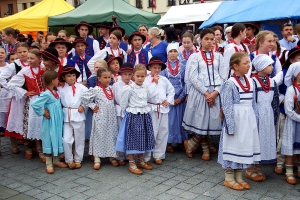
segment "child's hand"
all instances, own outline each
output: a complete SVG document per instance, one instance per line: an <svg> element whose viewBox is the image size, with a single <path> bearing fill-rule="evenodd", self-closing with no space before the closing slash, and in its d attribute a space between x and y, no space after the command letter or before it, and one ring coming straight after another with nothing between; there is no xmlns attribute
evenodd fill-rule
<svg viewBox="0 0 300 200"><path fill-rule="evenodd" d="M99 106L97 104L93 110L93 113L98 113L99 109Z"/></svg>
<svg viewBox="0 0 300 200"><path fill-rule="evenodd" d="M84 82L83 80L82 85L87 86L87 82L85 80Z"/></svg>
<svg viewBox="0 0 300 200"><path fill-rule="evenodd" d="M154 82L157 84L158 84L159 76L158 74L155 74L153 78Z"/></svg>
<svg viewBox="0 0 300 200"><path fill-rule="evenodd" d="M178 98L174 100L174 105L177 105L181 103L181 99L179 98Z"/></svg>
<svg viewBox="0 0 300 200"><path fill-rule="evenodd" d="M215 107L215 101L214 100L210 102L208 102L209 107L212 108L214 105Z"/></svg>
<svg viewBox="0 0 300 200"><path fill-rule="evenodd" d="M84 108L84 107L80 105L78 109L79 114L80 113L83 113L85 109Z"/></svg>
<svg viewBox="0 0 300 200"><path fill-rule="evenodd" d="M25 94L27 97L31 97L35 95L36 94L35 91L29 91L31 92L26 92Z"/></svg>
<svg viewBox="0 0 300 200"><path fill-rule="evenodd" d="M162 106L167 107L168 107L170 103L165 100L166 101L162 102Z"/></svg>
<svg viewBox="0 0 300 200"><path fill-rule="evenodd" d="M44 115L43 116L48 119L50 119L50 112L46 109L44 109Z"/></svg>

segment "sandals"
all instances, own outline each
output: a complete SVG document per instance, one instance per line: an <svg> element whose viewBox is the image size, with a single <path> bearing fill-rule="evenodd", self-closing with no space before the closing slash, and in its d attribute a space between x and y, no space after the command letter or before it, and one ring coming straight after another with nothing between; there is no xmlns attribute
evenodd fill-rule
<svg viewBox="0 0 300 200"><path fill-rule="evenodd" d="M39 158L41 162L45 163L46 161L46 157L43 153L39 153Z"/></svg>
<svg viewBox="0 0 300 200"><path fill-rule="evenodd" d="M62 162L56 162L58 163L53 163L53 166L61 168L67 168L68 166L68 165Z"/></svg>
<svg viewBox="0 0 300 200"><path fill-rule="evenodd" d="M193 156L192 152L189 151L188 140L186 140L185 139L184 144L186 155L190 158L194 157Z"/></svg>
<svg viewBox="0 0 300 200"><path fill-rule="evenodd" d="M166 152L173 153L174 152L174 148L171 146L167 146L166 148Z"/></svg>
<svg viewBox="0 0 300 200"><path fill-rule="evenodd" d="M79 162L75 162L75 169L78 169L82 167L82 164Z"/></svg>
<svg viewBox="0 0 300 200"><path fill-rule="evenodd" d="M137 175L141 175L143 173L142 170L139 169L135 166L130 166L129 169L130 172Z"/></svg>
<svg viewBox="0 0 300 200"><path fill-rule="evenodd" d="M154 163L157 165L161 165L163 161L161 159L157 159L153 158Z"/></svg>
<svg viewBox="0 0 300 200"><path fill-rule="evenodd" d="M126 165L125 161L121 160L117 160L118 164L122 166L125 166Z"/></svg>
<svg viewBox="0 0 300 200"><path fill-rule="evenodd" d="M245 189L250 189L250 184L246 183L248 182L243 181L241 182L236 182L238 183Z"/></svg>
<svg viewBox="0 0 300 200"><path fill-rule="evenodd" d="M119 164L115 158L111 158L113 159L110 159L111 164L115 167L119 166Z"/></svg>
<svg viewBox="0 0 300 200"><path fill-rule="evenodd" d="M258 174L254 171L248 171L246 170L245 174L244 174L246 178L250 179L250 180L258 182L263 180L264 178L263 176Z"/></svg>
<svg viewBox="0 0 300 200"><path fill-rule="evenodd" d="M48 167L50 168L46 168L46 172L49 174L53 174L54 172L54 171L53 167Z"/></svg>
<svg viewBox="0 0 300 200"><path fill-rule="evenodd" d="M203 150L202 160L207 161L211 160L210 159L210 153L209 149L204 149L206 150Z"/></svg>
<svg viewBox="0 0 300 200"><path fill-rule="evenodd" d="M293 174L291 175L284 176L286 177L284 178L287 182L288 183L294 185L295 185L297 181Z"/></svg>
<svg viewBox="0 0 300 200"><path fill-rule="evenodd" d="M137 167L142 168L148 170L152 170L153 168L151 165L145 162L139 162L137 166Z"/></svg>
<svg viewBox="0 0 300 200"><path fill-rule="evenodd" d="M18 154L20 151L21 150L17 147L13 147L11 150L13 154Z"/></svg>
<svg viewBox="0 0 300 200"><path fill-rule="evenodd" d="M74 169L76 165L75 164L73 161L67 164L70 169Z"/></svg>
<svg viewBox="0 0 300 200"><path fill-rule="evenodd" d="M98 170L100 169L101 165L101 163L99 162L94 162L93 169Z"/></svg>
<svg viewBox="0 0 300 200"><path fill-rule="evenodd" d="M279 175L282 175L283 173L283 168L275 167L274 172Z"/></svg>
<svg viewBox="0 0 300 200"><path fill-rule="evenodd" d="M224 182L224 186L228 187L235 190L242 190L245 188L243 186L235 181L230 181L230 182L225 180Z"/></svg>

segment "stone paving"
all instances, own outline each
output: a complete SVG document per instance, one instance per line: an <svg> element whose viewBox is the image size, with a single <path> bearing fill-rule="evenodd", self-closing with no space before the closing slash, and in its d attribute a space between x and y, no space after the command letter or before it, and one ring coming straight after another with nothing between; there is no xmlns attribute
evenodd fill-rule
<svg viewBox="0 0 300 200"><path fill-rule="evenodd" d="M87 199L116 200L137 199L148 200L204 199L222 199L226 200L239 199L249 199L253 200L260 199L268 200L275 199L300 200L300 181L294 186L288 184L284 181L283 176L276 175L273 171L273 166L263 166L263 171L266 175L266 181L259 183L248 181L251 185L251 189L242 191L234 191L223 186L223 180L224 176L221 166L216 162L217 154L213 155L211 161L207 162L202 161L199 153L192 159L187 157L183 151L176 151L172 154L168 153L166 159L161 166L154 165L154 169L148 171L144 170L144 174L140 176L131 174L128 170L126 166L113 167L107 159L102 160L102 164L101 169L97 171L92 169L92 164L86 152L82 168L75 170L55 168L55 172L52 176L45 172L45 164L40 162L37 157L32 160L26 160L24 157L24 147L20 145L21 153L16 155L11 153L9 146L9 140L6 138L2 138L2 157L0 157L0 199L23 200L37 199L58 200L63 199L82 200Z"/></svg>

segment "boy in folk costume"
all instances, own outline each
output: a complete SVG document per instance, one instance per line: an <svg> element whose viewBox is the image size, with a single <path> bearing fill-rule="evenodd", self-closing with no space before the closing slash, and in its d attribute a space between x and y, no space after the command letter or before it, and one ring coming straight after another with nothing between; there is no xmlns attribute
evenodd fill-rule
<svg viewBox="0 0 300 200"><path fill-rule="evenodd" d="M86 86L87 84L87 80L91 75L91 73L87 65L88 61L92 58L90 57L92 56L86 55L85 50L87 48L88 44L82 37L77 37L73 43L73 47L75 48L76 54L72 59L75 63L75 67L81 74L78 79L77 81L80 83L81 83Z"/></svg>
<svg viewBox="0 0 300 200"><path fill-rule="evenodd" d="M137 31L135 32L133 32L131 36L129 38L129 42L132 46L133 51L131 51L131 53L127 55L127 62L128 62L135 66L135 65L140 64L147 66L149 61L152 57L152 54L144 49L143 48L142 44L146 41L146 37L139 32Z"/></svg>
<svg viewBox="0 0 300 200"><path fill-rule="evenodd" d="M259 30L259 24L255 23L244 23L244 24L246 27L246 36L244 40L243 41L244 44L247 45L250 52L254 52L255 51L256 35L258 34Z"/></svg>
<svg viewBox="0 0 300 200"><path fill-rule="evenodd" d="M58 92L61 98L61 102L63 107L64 118L63 133L63 144L65 156L65 161L68 165L70 169L81 168L81 162L83 158L84 151L85 137L85 114L84 112L85 108L82 104L81 99L81 95L88 90L83 84L76 83L76 79L80 76L80 72L71 66L65 66L59 78L61 82L65 82L64 87L58 87ZM72 148L74 142L74 159L73 157Z"/></svg>
<svg viewBox="0 0 300 200"><path fill-rule="evenodd" d="M95 39L99 42L100 48L100 50L104 49L108 43L109 37L109 32L111 28L111 24L110 26L109 22L105 21L99 24L94 25L99 28L100 37L99 37Z"/></svg>
<svg viewBox="0 0 300 200"><path fill-rule="evenodd" d="M75 66L74 62L69 58L67 57L68 55L67 53L73 49L72 44L68 42L62 38L57 38L51 43L50 43L49 47L52 47L56 49L58 53L58 58L60 62L60 65L64 66L68 65L69 66Z"/></svg>
<svg viewBox="0 0 300 200"><path fill-rule="evenodd" d="M156 143L155 145L155 149L153 153L154 162L158 165L162 164L162 159L164 159L165 155L168 137L168 120L169 104L174 105L174 99L175 91L173 86L167 78L158 74L167 67L163 61L159 57L153 56L150 60L149 64L147 65L147 69L151 71L151 74L147 76L145 80L145 84L149 85L150 90L150 94L154 92L152 88L156 88L150 85L157 84L157 88L154 90L158 90L158 94L148 100L148 104L152 110L150 113L152 120L154 135ZM145 161L148 162L151 156L151 153L145 153ZM155 77L159 79L157 83L154 82Z"/></svg>

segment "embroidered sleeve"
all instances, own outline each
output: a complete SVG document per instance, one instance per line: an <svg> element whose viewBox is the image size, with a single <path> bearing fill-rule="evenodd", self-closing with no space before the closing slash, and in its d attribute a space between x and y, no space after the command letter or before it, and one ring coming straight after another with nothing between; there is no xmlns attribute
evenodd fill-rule
<svg viewBox="0 0 300 200"><path fill-rule="evenodd" d="M274 93L272 103L271 103L274 115L274 123L276 126L278 117L279 111L279 94L277 85L275 81L274 82Z"/></svg>
<svg viewBox="0 0 300 200"><path fill-rule="evenodd" d="M234 114L233 109L234 99L233 88L235 87L233 83L230 81L226 81L221 88L220 94L221 98L221 101L223 112L225 116L224 122L226 123L226 126L228 130L228 134L234 134Z"/></svg>
<svg viewBox="0 0 300 200"><path fill-rule="evenodd" d="M97 92L95 88L91 88L89 89L85 92L82 94L81 99L81 100L83 104L84 105L92 109L93 110L96 106L98 104L94 103L94 101L96 97Z"/></svg>
<svg viewBox="0 0 300 200"><path fill-rule="evenodd" d="M36 114L39 116L43 116L44 114L44 109L45 105L47 102L51 97L50 97L48 92L43 92L32 102L31 106ZM51 112L50 115L51 117Z"/></svg>
<svg viewBox="0 0 300 200"><path fill-rule="evenodd" d="M295 112L294 107L294 100L295 92L293 86L290 86L287 90L285 96L284 106L286 115L291 118L291 119L295 121L300 122L300 115ZM299 94L297 91L297 98Z"/></svg>

